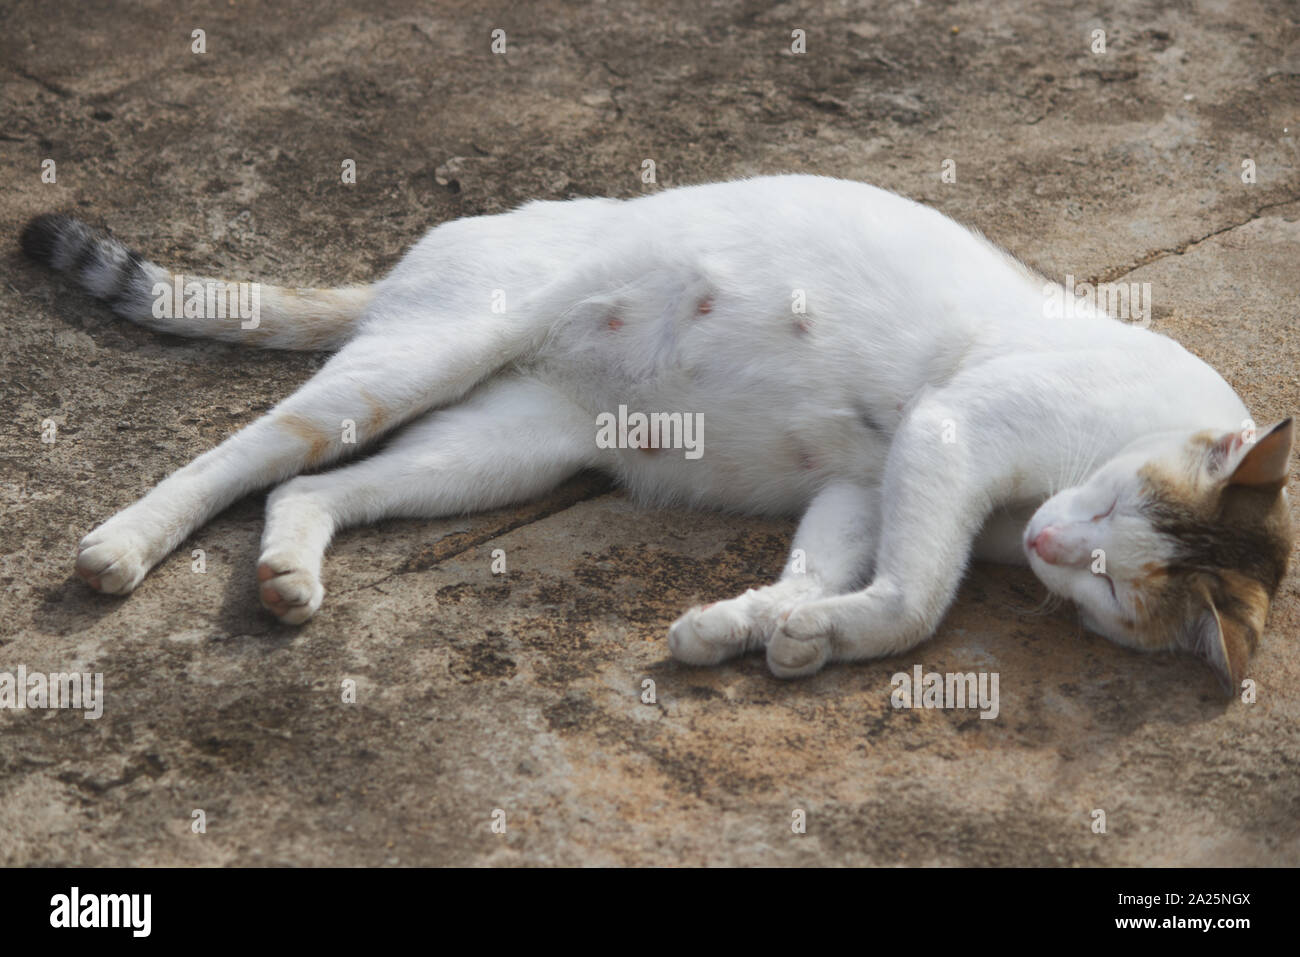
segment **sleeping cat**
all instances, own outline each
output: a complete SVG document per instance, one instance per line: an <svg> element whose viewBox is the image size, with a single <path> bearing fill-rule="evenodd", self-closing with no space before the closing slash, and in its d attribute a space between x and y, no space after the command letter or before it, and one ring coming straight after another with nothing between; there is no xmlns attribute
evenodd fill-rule
<svg viewBox="0 0 1300 957"><path fill-rule="evenodd" d="M1214 370L1170 339L1080 304L1066 318L1061 291L982 238L927 207L865 184L810 176L781 176L675 189L640 198L533 202L509 214L461 219L432 229L375 285L326 290L260 287L258 317L166 318L174 277L102 232L61 214L36 217L21 236L26 254L71 275L123 317L161 331L275 348L335 351L318 374L269 413L177 472L81 540L75 569L96 590L124 595L199 526L240 496L273 484L257 574L262 603L285 623L304 623L322 606L321 558L337 530L391 516L436 517L489 509L540 496L580 469L604 469L643 500L801 517L787 569L776 584L685 612L667 634L674 657L709 665L760 647L778 677L811 675L827 663L899 654L931 635L950 605L970 557L1026 563L1051 592L1075 601L1088 628L1132 648L1185 650L1209 663L1228 692L1239 687L1290 555L1290 520L1285 489L1292 438L1291 419L1256 433L1243 402ZM598 419L621 409L697 416L706 428L695 458L657 441L597 442ZM305 474L400 429L375 455L333 470Z"/></svg>

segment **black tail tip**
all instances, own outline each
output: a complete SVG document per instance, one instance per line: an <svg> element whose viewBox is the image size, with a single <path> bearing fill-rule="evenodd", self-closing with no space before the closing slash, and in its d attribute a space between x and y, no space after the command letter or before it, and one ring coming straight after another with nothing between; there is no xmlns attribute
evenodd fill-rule
<svg viewBox="0 0 1300 957"><path fill-rule="evenodd" d="M67 233L75 229L78 221L73 217L63 214L52 213L39 215L30 220L21 233L20 244L25 255L34 260L46 265L52 265L53 259Z"/></svg>

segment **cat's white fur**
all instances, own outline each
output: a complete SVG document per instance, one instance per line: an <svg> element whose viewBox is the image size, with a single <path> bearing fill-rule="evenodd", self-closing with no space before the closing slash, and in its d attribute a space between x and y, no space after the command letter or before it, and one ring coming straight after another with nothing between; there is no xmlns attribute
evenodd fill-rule
<svg viewBox="0 0 1300 957"><path fill-rule="evenodd" d="M951 602L970 556L1025 562L1026 522L1039 506L1038 527L1079 525L1136 481L1133 463L1097 471L1124 449L1204 430L1238 431L1249 415L1241 400L1214 370L1166 336L1092 312L1064 319L1042 279L974 233L927 207L868 185L812 176L782 176L676 189L628 201L534 202L510 214L457 220L432 229L374 289L340 349L312 380L262 418L167 479L83 539L76 565L103 592L129 593L153 566L214 514L247 492L284 482L270 495L259 570L265 603L286 622L304 622L322 605L321 558L336 530L388 516L438 516L487 509L538 496L580 468L603 468L643 499L772 514L804 513L793 544L796 557L776 584L685 613L668 631L674 657L709 664L760 646L777 676L809 675L827 662L898 653L930 635ZM678 450L601 449L596 442L598 414L629 410L703 413L704 455L691 461ZM1123 641L1106 586L1096 576L1048 566L1028 549L1034 569L1051 588L1080 602L1097 628ZM355 449L339 439L349 419L361 446L405 421L395 440L371 457L319 475L297 473ZM1113 535L1111 567L1122 578L1127 558L1159 547L1134 520ZM263 319L280 346L311 334L306 316L274 311ZM149 323L202 336L202 320Z"/></svg>

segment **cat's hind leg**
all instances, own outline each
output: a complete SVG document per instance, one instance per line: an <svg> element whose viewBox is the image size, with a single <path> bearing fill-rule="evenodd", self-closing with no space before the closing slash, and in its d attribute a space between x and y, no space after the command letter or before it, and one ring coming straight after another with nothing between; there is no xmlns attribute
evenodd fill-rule
<svg viewBox="0 0 1300 957"><path fill-rule="evenodd" d="M457 400L482 379L526 349L528 325L488 315L468 317L443 328L428 320L437 335L419 327L373 332L352 340L303 386L261 418L164 480L144 497L116 514L80 541L76 572L98 591L121 595L132 591L150 569L207 520L239 497L350 453L427 409Z"/></svg>
<svg viewBox="0 0 1300 957"><path fill-rule="evenodd" d="M311 617L320 606L324 593L320 578L323 555L333 535L340 529L389 517L438 517L479 511L536 498L586 466L597 465L596 420L545 385L524 377L506 374L481 385L457 406L432 412L403 429L388 447L360 462L328 472L295 478L271 493L257 574L262 603L285 623L299 624Z"/></svg>
<svg viewBox="0 0 1300 957"><path fill-rule="evenodd" d="M784 572L777 583L749 591L735 598L690 609L671 626L667 638L673 657L688 664L711 665L766 645L784 616L804 602L847 592L871 575L878 519L878 489L844 481L829 485L815 497L800 522Z"/></svg>

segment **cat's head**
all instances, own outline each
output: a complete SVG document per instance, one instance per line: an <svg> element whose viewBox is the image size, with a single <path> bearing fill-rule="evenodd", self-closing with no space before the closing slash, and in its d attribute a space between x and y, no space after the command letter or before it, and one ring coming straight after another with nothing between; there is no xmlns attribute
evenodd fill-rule
<svg viewBox="0 0 1300 957"><path fill-rule="evenodd" d="M1285 487L1294 430L1289 418L1255 437L1238 432L1171 436L1138 443L1121 452L1084 483L1053 496L1039 508L1025 529L1024 546L1032 569L1050 590L1078 604L1086 627L1121 644L1144 650L1170 649L1189 652L1208 662L1229 694L1239 689L1249 658L1263 629L1269 604L1284 575L1291 546L1291 523Z"/></svg>

